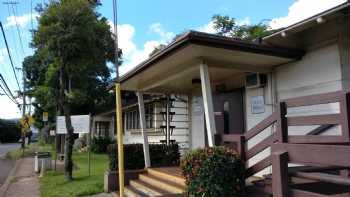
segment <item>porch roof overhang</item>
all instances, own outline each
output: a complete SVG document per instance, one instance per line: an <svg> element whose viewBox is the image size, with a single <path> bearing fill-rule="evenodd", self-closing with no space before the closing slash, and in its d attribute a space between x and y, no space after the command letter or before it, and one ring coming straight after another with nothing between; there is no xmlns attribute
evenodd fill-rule
<svg viewBox="0 0 350 197"><path fill-rule="evenodd" d="M192 79L199 79L199 65L204 62L208 65L210 76L212 81L222 80L226 78L231 77L243 72L269 72L276 66L301 59L304 54L304 51L296 49L277 48L256 43L216 35L193 31L190 31L182 36L162 50L154 55L120 78L120 82L123 90L138 91L158 93L185 93L191 90Z"/></svg>

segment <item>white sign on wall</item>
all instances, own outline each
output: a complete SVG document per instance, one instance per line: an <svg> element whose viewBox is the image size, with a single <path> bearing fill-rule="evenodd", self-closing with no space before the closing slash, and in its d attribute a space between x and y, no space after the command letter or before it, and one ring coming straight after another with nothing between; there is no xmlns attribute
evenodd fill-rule
<svg viewBox="0 0 350 197"><path fill-rule="evenodd" d="M75 116L71 116L72 125L74 129L74 133L89 133L90 131L90 116L88 115L73 115ZM66 128L65 117L63 116L57 116L56 125L56 133L59 134L66 134L67 132Z"/></svg>
<svg viewBox="0 0 350 197"><path fill-rule="evenodd" d="M262 96L255 96L251 97L251 110L252 114L256 114L263 113L265 112L265 108L264 97Z"/></svg>

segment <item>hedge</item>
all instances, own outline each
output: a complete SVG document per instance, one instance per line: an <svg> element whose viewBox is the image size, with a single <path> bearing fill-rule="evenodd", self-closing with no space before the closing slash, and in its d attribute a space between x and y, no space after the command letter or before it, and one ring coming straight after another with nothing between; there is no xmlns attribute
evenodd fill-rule
<svg viewBox="0 0 350 197"><path fill-rule="evenodd" d="M113 140L111 138L107 137L93 137L91 143L91 151L95 153L106 153L109 145L112 144L113 144Z"/></svg>
<svg viewBox="0 0 350 197"><path fill-rule="evenodd" d="M188 153L181 162L181 167L187 184L186 195L192 197L237 197L241 196L244 189L244 182L245 166L236 152L226 147L212 147L214 148L197 149Z"/></svg>
<svg viewBox="0 0 350 197"><path fill-rule="evenodd" d="M149 144L150 159L152 167L178 166L180 162L180 157L179 148L178 144L173 144L168 146L164 144ZM125 144L124 147L124 168L127 170L143 169L145 167L144 163L143 144ZM109 162L109 169L113 171L113 170L117 170L117 158L116 153L117 153L115 144L111 144L108 148Z"/></svg>
<svg viewBox="0 0 350 197"><path fill-rule="evenodd" d="M7 143L18 142L21 136L21 132L20 127L18 122L5 120L0 120L0 142L3 143Z"/></svg>

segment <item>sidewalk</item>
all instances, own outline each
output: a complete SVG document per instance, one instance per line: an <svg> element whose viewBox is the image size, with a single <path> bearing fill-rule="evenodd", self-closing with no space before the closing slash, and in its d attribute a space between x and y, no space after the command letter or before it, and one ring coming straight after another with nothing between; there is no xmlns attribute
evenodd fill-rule
<svg viewBox="0 0 350 197"><path fill-rule="evenodd" d="M14 172L13 177L9 177L10 179L9 185L5 193L4 197L38 197L40 196L39 187L39 183L38 178L34 171L34 159L32 158L23 158L16 162L19 162L17 167Z"/></svg>

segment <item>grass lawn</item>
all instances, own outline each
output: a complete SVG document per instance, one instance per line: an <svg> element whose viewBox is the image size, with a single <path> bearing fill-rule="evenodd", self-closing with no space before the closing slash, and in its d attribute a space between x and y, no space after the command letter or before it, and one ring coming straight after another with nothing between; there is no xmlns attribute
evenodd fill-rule
<svg viewBox="0 0 350 197"><path fill-rule="evenodd" d="M63 172L48 171L43 178L40 178L40 188L42 197L77 197L89 195L103 192L103 179L105 170L108 168L108 159L107 155L103 154L95 154L91 153L91 177L88 176L88 164L87 153L80 153L74 152L73 155L74 164L77 165L78 169L74 170L73 173L74 180L70 182L66 181Z"/></svg>
<svg viewBox="0 0 350 197"><path fill-rule="evenodd" d="M52 153L53 158L54 158L55 154L53 150L53 145L49 144L43 145L39 145L36 143L34 144L26 145L24 152L21 148L14 150L13 150L7 153L6 157L15 160L23 156L34 156L35 152L46 152L48 151Z"/></svg>

